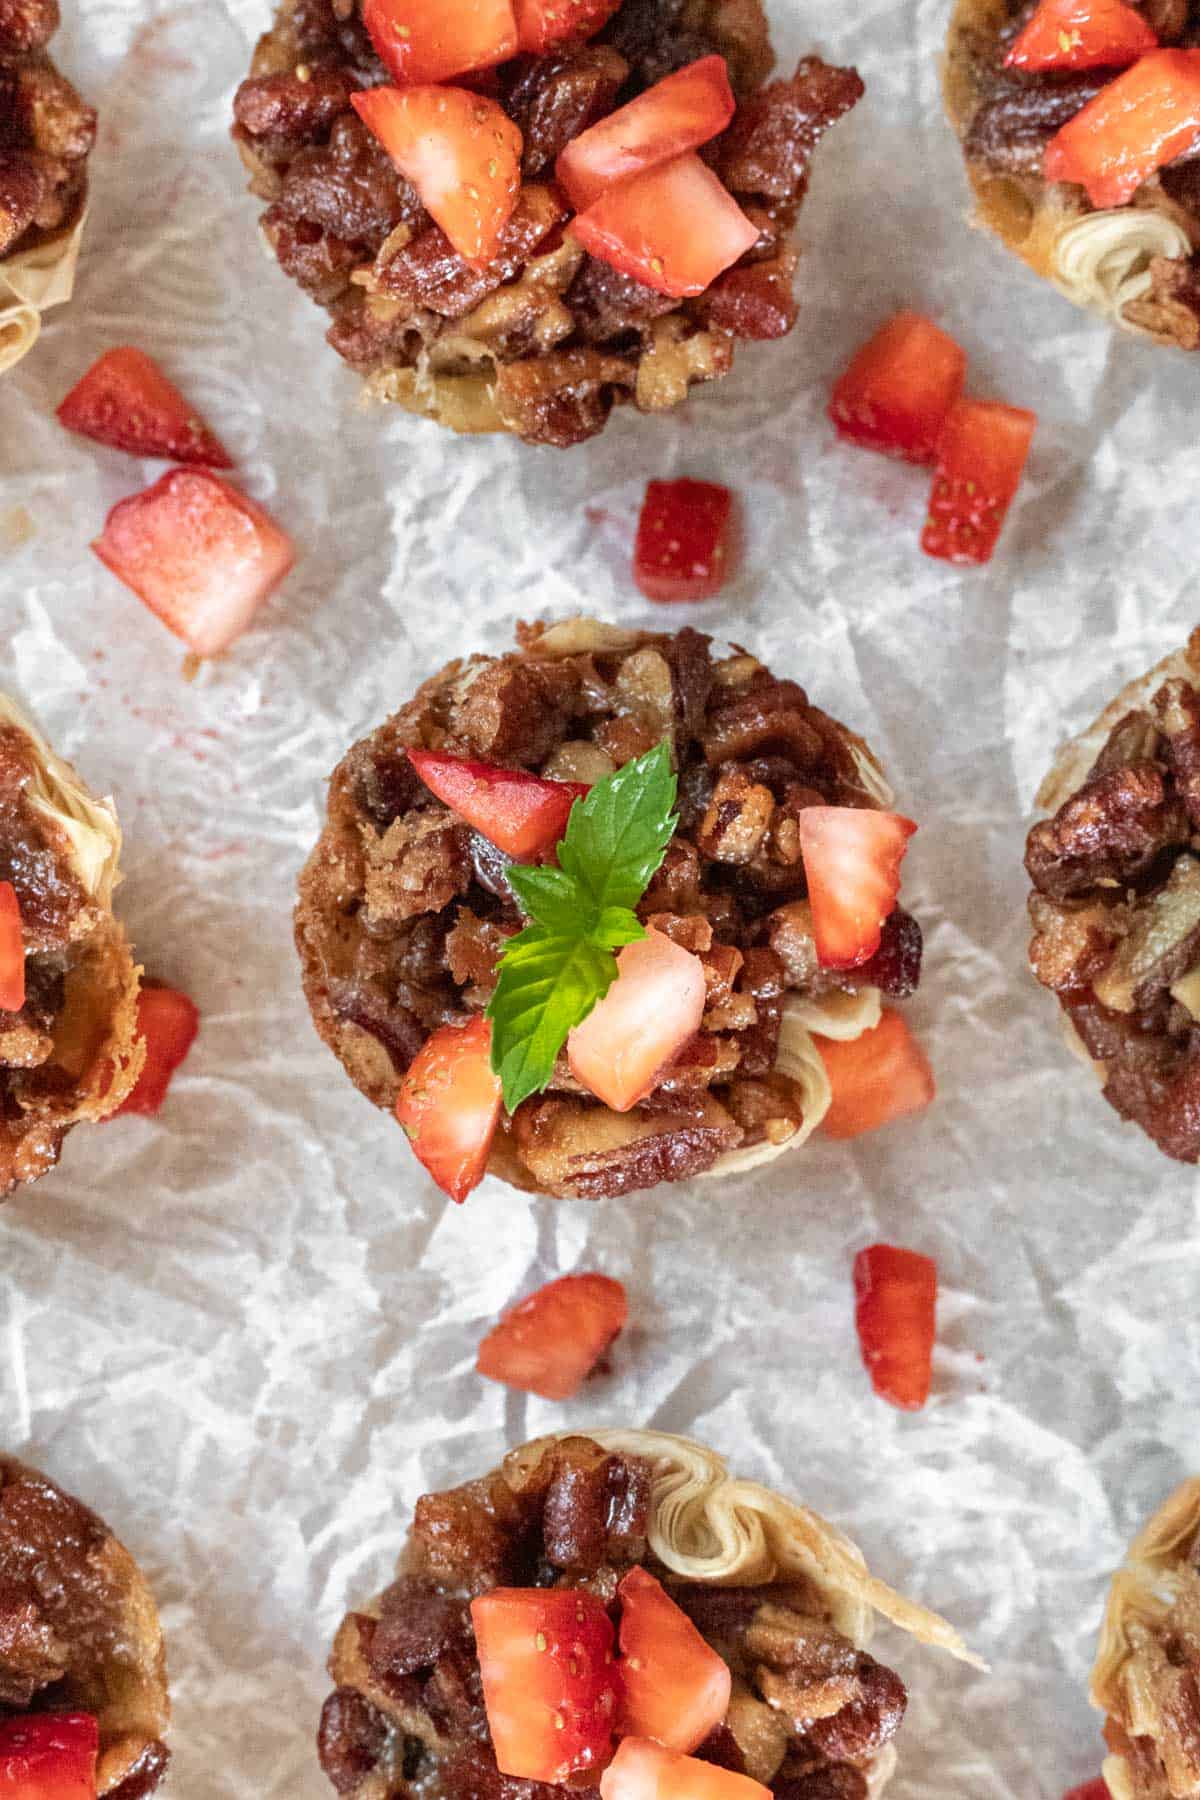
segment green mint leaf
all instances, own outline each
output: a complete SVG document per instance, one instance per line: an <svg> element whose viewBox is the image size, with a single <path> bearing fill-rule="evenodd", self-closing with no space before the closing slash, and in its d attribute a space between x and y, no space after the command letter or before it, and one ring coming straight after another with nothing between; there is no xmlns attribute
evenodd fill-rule
<svg viewBox="0 0 1200 1800"><path fill-rule="evenodd" d="M501 1080L505 1108L511 1113L525 1099L545 1088L569 1033L603 998L616 975L616 950L647 935L633 911L662 861L678 821L674 812L677 784L666 741L597 784L572 807L563 841L558 846L558 867L510 866L507 879L531 924L507 942L500 960L497 985L486 1012L492 1024L491 1066Z"/></svg>

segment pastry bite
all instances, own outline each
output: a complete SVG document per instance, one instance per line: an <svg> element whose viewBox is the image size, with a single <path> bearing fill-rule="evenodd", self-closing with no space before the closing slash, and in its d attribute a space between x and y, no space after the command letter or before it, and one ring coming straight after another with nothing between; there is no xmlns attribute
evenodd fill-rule
<svg viewBox="0 0 1200 1800"><path fill-rule="evenodd" d="M1124 1118L1138 1124L1166 1155L1189 1164L1200 1160L1200 861L1194 849L1200 818L1200 630L1184 648L1126 686L1092 726L1062 750L1037 799L1048 816L1035 823L1028 836L1025 865L1034 886L1029 905L1034 932L1029 951L1034 976L1058 998L1074 1045L1094 1064L1107 1102Z"/></svg>
<svg viewBox="0 0 1200 1800"><path fill-rule="evenodd" d="M911 995L920 977L921 928L897 903L900 860L914 825L890 811L892 791L864 742L742 649L723 651L690 627L676 634L629 630L582 618L519 627L515 652L454 660L344 759L332 776L326 824L300 878L295 934L314 1025L362 1093L399 1116L414 1151L450 1196L462 1200L486 1170L542 1195L602 1198L700 1174L744 1171L801 1146L817 1128L834 1098L820 1045L862 1039L890 1017L881 1000Z"/></svg>
<svg viewBox="0 0 1200 1800"><path fill-rule="evenodd" d="M170 1718L163 1640L154 1599L136 1562L97 1515L43 1475L0 1452L0 1791L26 1794L21 1782L22 1765L29 1762L41 1777L38 1793L69 1793L74 1800L91 1793L114 1800L145 1800L160 1783L170 1756L163 1739Z"/></svg>
<svg viewBox="0 0 1200 1800"><path fill-rule="evenodd" d="M1131 1546L1124 1566L1113 1578L1089 1689L1092 1703L1106 1715L1104 1734L1109 1752L1102 1769L1111 1800L1191 1800L1200 1794L1200 1478L1185 1481L1161 1506Z"/></svg>
<svg viewBox="0 0 1200 1800"><path fill-rule="evenodd" d="M54 65L48 49L60 21L58 0L0 0L0 374L15 364L36 342L42 310L70 299L87 188L87 161L95 139L96 115Z"/></svg>
<svg viewBox="0 0 1200 1800"><path fill-rule="evenodd" d="M1145 0L1133 5L1104 0L957 0L950 28L944 76L948 112L962 142L977 220L1076 304L1099 312L1121 328L1188 349L1200 348L1200 165L1193 148L1200 131L1200 7L1195 0Z"/></svg>
<svg viewBox="0 0 1200 1800"><path fill-rule="evenodd" d="M327 341L365 380L365 392L463 432L512 432L529 443L568 447L602 431L615 404L661 413L730 370L737 340L783 338L797 320L793 281L799 254L790 239L819 139L863 94L857 73L808 56L785 78L769 80L774 59L761 0L584 0L553 8L542 0L356 0L282 0L234 102L234 137L265 210L261 228L282 269L331 315Z"/></svg>
<svg viewBox="0 0 1200 1800"><path fill-rule="evenodd" d="M136 1029L138 976L122 929L111 911L122 840L113 802L94 798L70 765L60 759L12 701L0 693L0 1200L56 1163L64 1136L74 1124L106 1118L118 1109L135 1084L146 1055Z"/></svg>
<svg viewBox="0 0 1200 1800"><path fill-rule="evenodd" d="M900 1676L867 1653L877 1616L963 1660L974 1661L950 1625L872 1577L858 1548L817 1514L759 1485L731 1477L722 1458L698 1443L662 1432L619 1429L545 1437L511 1452L500 1468L457 1489L420 1497L393 1584L341 1623L328 1666L335 1687L322 1712L318 1742L321 1765L339 1794L388 1800L431 1791L449 1797L600 1792L604 1800L686 1800L862 1800L880 1793L892 1773L907 1696Z"/></svg>

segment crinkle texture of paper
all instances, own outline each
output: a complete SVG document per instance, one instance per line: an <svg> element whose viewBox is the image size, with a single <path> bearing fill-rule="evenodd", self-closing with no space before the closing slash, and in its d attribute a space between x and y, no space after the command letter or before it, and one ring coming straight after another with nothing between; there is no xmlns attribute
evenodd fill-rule
<svg viewBox="0 0 1200 1800"><path fill-rule="evenodd" d="M986 1677L881 1627L874 1647L909 1683L894 1800L1051 1800L1097 1772L1104 1747L1085 1693L1109 1580L1137 1529L1200 1462L1197 1180L1116 1119L1059 1039L1053 1002L1026 973L1024 828L1056 747L1195 624L1195 428L1200 361L1110 332L966 225L967 187L937 89L946 0L772 1L782 61L816 48L861 68L868 98L823 144L801 221L800 324L786 343L743 347L733 376L665 419L622 413L604 437L563 457L503 439L457 440L399 411L357 408L357 380L322 343L323 318L264 256L226 127L266 0L73 0L55 56L102 113L75 299L47 315L37 348L0 385L0 677L95 792L114 795L126 836L118 907L146 969L195 996L202 1031L159 1119L127 1118L71 1136L59 1169L0 1211L0 1414L5 1444L96 1506L143 1564L160 1600L173 1676L173 1793L197 1800L318 1800L329 1793L311 1749L327 1647L347 1606L384 1586L418 1493L496 1466L505 1448L550 1430L616 1421L694 1435L746 1476L806 1503L852 1536L880 1578L949 1619L993 1669ZM688 622L746 645L866 738L919 827L905 862L905 900L926 927L926 978L906 1012L929 1051L941 1091L930 1111L857 1142L825 1142L717 1186L700 1182L603 1203L537 1201L489 1180L460 1209L442 1201L394 1127L355 1092L308 1025L289 934L293 882L319 827L325 779L345 750L454 653L508 646L516 619L585 612L630 625ZM101 350L128 341L158 358L237 456L237 478L297 539L298 566L230 654L184 680L179 645L87 552L111 505L161 472L61 432L52 410ZM961 572L918 553L928 474L837 444L823 412L831 381L866 334L901 305L931 312L970 352L972 391L1036 407L1041 421L1023 487L992 566ZM517 1397L473 1375L475 1345L503 1307L555 1273L600 1268L628 1284L632 1321L602 1376L569 1408ZM629 575L637 508L648 477L727 479L745 519L743 570L716 602L664 612L639 599ZM853 1334L852 1257L877 1239L933 1254L942 1279L932 1399L920 1415L895 1413L871 1394Z"/></svg>

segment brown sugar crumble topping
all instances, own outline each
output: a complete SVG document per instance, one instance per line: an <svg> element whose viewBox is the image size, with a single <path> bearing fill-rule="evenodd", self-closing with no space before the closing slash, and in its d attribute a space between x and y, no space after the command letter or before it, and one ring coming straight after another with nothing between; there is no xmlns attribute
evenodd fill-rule
<svg viewBox="0 0 1200 1800"><path fill-rule="evenodd" d="M760 0L628 0L593 41L514 58L494 72L498 100L524 136L521 192L495 259L480 272L466 265L350 105L352 93L388 80L351 0L284 0L235 99L234 134L257 196L268 202L262 229L283 270L332 315L327 340L376 395L434 415L459 430L508 430L531 443L567 447L602 430L614 405L631 401L648 413L673 408L693 386L729 372L736 340L782 338L797 320L793 278L798 258L787 238L806 192L813 150L823 134L864 92L857 74L807 57L789 78L767 82L773 59ZM554 181L554 162L571 139L672 72L713 53L725 56L738 108L730 127L703 154L761 233L756 245L696 299L675 301L592 257L563 228L571 213Z"/></svg>
<svg viewBox="0 0 1200 1800"><path fill-rule="evenodd" d="M498 1586L585 1589L614 1611L617 1585L633 1566L654 1574L733 1673L729 1713L695 1755L768 1785L778 1800L866 1800L875 1759L898 1732L908 1699L901 1679L835 1630L815 1589L797 1580L760 1587L719 1587L680 1580L659 1564L647 1546L651 1485L649 1464L637 1457L609 1453L585 1436L552 1442L537 1461L515 1452L498 1471L456 1489L421 1497L396 1579L366 1610L349 1612L337 1634L329 1666L335 1685L321 1716L318 1744L321 1765L338 1794L381 1800L435 1796L456 1800L538 1800L597 1791L582 1774L568 1787L516 1779L500 1773L493 1753L468 1602Z"/></svg>
<svg viewBox="0 0 1200 1800"><path fill-rule="evenodd" d="M0 0L0 260L32 248L74 224L81 213L86 193L86 163L95 139L96 115L52 64L46 50L59 24L59 0Z"/></svg>

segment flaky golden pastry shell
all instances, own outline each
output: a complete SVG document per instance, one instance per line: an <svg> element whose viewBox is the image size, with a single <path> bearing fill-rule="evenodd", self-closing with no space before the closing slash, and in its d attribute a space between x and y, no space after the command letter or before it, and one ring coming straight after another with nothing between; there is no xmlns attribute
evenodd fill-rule
<svg viewBox="0 0 1200 1800"><path fill-rule="evenodd" d="M66 303L72 296L81 241L87 214L82 213L73 226L59 232L45 242L0 260L0 376L8 372L32 349L40 333L42 315L52 307Z"/></svg>

